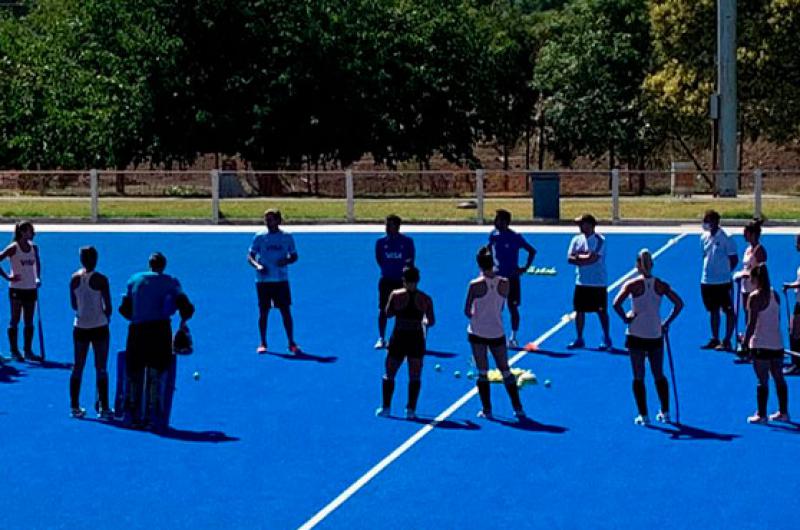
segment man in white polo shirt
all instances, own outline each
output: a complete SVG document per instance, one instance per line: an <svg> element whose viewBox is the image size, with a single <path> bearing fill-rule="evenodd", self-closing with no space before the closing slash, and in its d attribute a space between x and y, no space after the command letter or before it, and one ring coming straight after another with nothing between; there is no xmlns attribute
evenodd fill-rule
<svg viewBox="0 0 800 530"><path fill-rule="evenodd" d="M703 232L700 237L703 262L701 281L701 292L704 305L710 315L711 339L701 348L706 349L715 349L719 351L732 351L731 338L734 330L735 316L732 299L732 273L738 262L736 243L719 227L720 219L719 213L713 210L707 210L703 219ZM719 341L720 310L726 314L726 328L723 342Z"/></svg>
<svg viewBox="0 0 800 530"><path fill-rule="evenodd" d="M606 239L595 232L597 221L591 214L585 214L575 220L579 227L581 233L573 237L568 250L567 258L569 263L576 266L576 283L573 300L573 304L576 315L575 321L577 338L568 345L568 349L584 348L585 344L583 337L586 313L594 312L598 315L603 332L604 338L598 349L603 351L610 349L612 345L609 333L608 301L607 292L607 275L605 262L606 248Z"/></svg>

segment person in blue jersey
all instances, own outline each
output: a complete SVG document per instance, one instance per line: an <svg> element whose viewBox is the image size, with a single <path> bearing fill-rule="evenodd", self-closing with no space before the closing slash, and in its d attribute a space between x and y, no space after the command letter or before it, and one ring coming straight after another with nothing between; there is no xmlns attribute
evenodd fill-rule
<svg viewBox="0 0 800 530"><path fill-rule="evenodd" d="M701 348L722 351L733 351L731 340L734 331L735 321L735 315L732 296L733 284L732 272L738 264L737 248L735 242L720 227L720 214L713 210L707 210L703 219L703 232L700 237L703 262L701 280L701 293L703 302L710 318L711 339ZM724 339L719 341L720 311L726 315L726 325Z"/></svg>
<svg viewBox="0 0 800 530"><path fill-rule="evenodd" d="M607 274L605 262L606 248L606 239L595 231L597 223L595 217L590 214L584 214L575 220L581 233L573 237L570 243L567 256L568 262L576 267L576 283L573 299L573 306L575 311L576 339L568 345L568 349L582 348L586 345L583 336L586 313L597 313L604 335L604 339L598 347L602 351L610 349L612 344L609 332L608 300L607 291Z"/></svg>
<svg viewBox="0 0 800 530"><path fill-rule="evenodd" d="M294 330L291 312L291 294L288 273L288 265L295 263L299 258L292 235L280 229L282 219L281 212L276 209L268 209L264 215L266 229L256 233L250 246L247 259L249 263L256 271L256 287L259 311L258 325L260 340L257 353L264 354L268 351L266 338L269 310L274 307L280 311L288 342L288 348L291 353L297 354L301 351L294 339Z"/></svg>
<svg viewBox="0 0 800 530"><path fill-rule="evenodd" d="M796 294L794 307L790 316L789 329L789 350L796 352L800 351L800 301L798 301ZM786 375L800 375L800 357L792 355L791 358L792 364L783 370ZM793 290L797 293L800 292L800 267L798 267L795 282L785 282L783 286L784 295L789 289ZM800 233L795 237L795 249L800 253Z"/></svg>
<svg viewBox="0 0 800 530"><path fill-rule="evenodd" d="M128 393L125 406L131 417L133 428L147 428L146 417L152 421L154 411L160 410L161 404L160 388L172 361L173 356L171 318L177 310L181 316L181 328L194 313L194 307L176 278L164 272L168 261L162 253L156 252L149 257L149 271L134 274L129 280L119 308L120 314L130 322L128 330L125 359L128 385ZM148 401L148 411L143 411L142 402L145 390L150 397ZM144 390L145 372L147 376L148 388Z"/></svg>
<svg viewBox="0 0 800 530"><path fill-rule="evenodd" d="M510 228L512 217L510 212L500 208L496 213L494 223L495 228L489 235L489 245L493 252L496 271L498 275L507 279L509 283L509 292L506 300L511 320L511 332L508 339L508 346L514 348L518 347L518 341L517 334L520 324L519 306L521 305L521 285L520 278L532 264L536 254L536 249L526 241L523 236ZM524 266L519 267L519 258L520 250L526 250L527 258Z"/></svg>
<svg viewBox="0 0 800 530"><path fill-rule="evenodd" d="M36 361L41 361L42 357L33 353L34 321L34 314L38 297L38 289L41 283L41 264L38 247L33 241L35 234L34 225L28 221L20 221L15 227L13 241L0 254L0 261L8 258L11 265L11 275L0 269L0 275L10 282L9 294L11 315L8 330L8 336L12 357L17 361L31 360ZM23 332L23 352L21 355L18 348L18 325L21 317L24 321Z"/></svg>
<svg viewBox="0 0 800 530"><path fill-rule="evenodd" d="M70 302L75 314L73 333L74 356L75 360L70 378L70 390L71 414L72 418L83 418L87 412L80 405L80 392L83 372L90 346L94 351L97 395L96 410L98 418L108 420L113 417L108 398L108 379L107 364L110 337L109 326L112 310L109 282L106 276L96 271L98 252L93 246L80 248L79 256L82 268L73 274L70 281Z"/></svg>
<svg viewBox="0 0 800 530"><path fill-rule="evenodd" d="M387 345L385 334L387 323L386 309L389 297L393 291L403 288L402 272L405 266L414 266L415 256L415 245L411 238L400 233L401 219L398 215L388 215L386 219L385 229L386 235L375 242L375 258L381 273L378 285L379 308L378 323L379 338L375 344L375 349L384 349Z"/></svg>

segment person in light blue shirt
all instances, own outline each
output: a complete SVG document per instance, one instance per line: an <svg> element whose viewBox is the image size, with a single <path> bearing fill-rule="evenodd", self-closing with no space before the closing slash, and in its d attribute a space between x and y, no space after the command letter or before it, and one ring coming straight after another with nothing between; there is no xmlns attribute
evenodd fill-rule
<svg viewBox="0 0 800 530"><path fill-rule="evenodd" d="M609 329L607 286L607 275L605 263L605 256L607 252L605 237L595 232L597 221L591 214L585 214L575 220L579 227L581 233L572 238L568 251L567 258L569 263L576 266L576 284L573 299L573 304L576 314L575 321L577 338L568 345L569 349L581 348L585 346L583 335L586 313L593 312L598 314L605 340L598 346L601 351L609 350L612 346Z"/></svg>
<svg viewBox="0 0 800 530"><path fill-rule="evenodd" d="M405 267L414 265L415 257L415 247L412 239L400 233L400 228L402 221L398 215L388 215L386 219L385 230L387 235L376 240L375 251L375 259L380 268L381 274L378 285L379 312L378 321L379 337L375 345L375 349L383 349L387 347L385 336L387 321L386 307L391 293L396 290L403 288L402 274Z"/></svg>
<svg viewBox="0 0 800 530"><path fill-rule="evenodd" d="M514 348L518 347L517 333L520 325L519 307L521 303L521 286L520 277L532 264L536 254L535 248L528 243L522 235L510 228L512 216L510 212L503 209L498 209L494 221L495 229L489 234L489 245L493 252L496 274L509 280L509 291L507 299L507 304L511 320L511 333L508 340L508 347ZM525 264L520 268L519 261L520 250L526 250L527 258Z"/></svg>
<svg viewBox="0 0 800 530"><path fill-rule="evenodd" d="M703 257L703 264L701 276L701 293L704 305L710 316L711 339L701 348L725 351L733 351L731 340L735 325L735 316L732 297L732 273L738 263L737 249L735 243L719 226L721 218L719 213L713 210L707 210L703 219L703 232L700 237L701 249ZM726 315L726 329L723 341L719 341L720 310Z"/></svg>
<svg viewBox="0 0 800 530"><path fill-rule="evenodd" d="M279 229L283 217L278 209L268 209L264 215L266 229L256 233L250 246L247 259L256 272L256 286L259 310L259 319L258 324L260 340L256 353L263 354L267 353L267 343L266 338L269 309L275 306L280 312L288 341L290 353L297 354L301 351L294 340L293 321L290 309L291 303L291 293L288 278L288 265L295 263L299 259L293 236Z"/></svg>

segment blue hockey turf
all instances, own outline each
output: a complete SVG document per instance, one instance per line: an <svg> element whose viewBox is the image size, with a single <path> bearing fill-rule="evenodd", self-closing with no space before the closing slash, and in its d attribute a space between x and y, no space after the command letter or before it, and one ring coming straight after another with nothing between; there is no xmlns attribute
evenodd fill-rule
<svg viewBox="0 0 800 530"><path fill-rule="evenodd" d="M250 234L145 233L43 233L37 236L43 261L42 312L49 364L10 363L0 369L0 528L194 528L298 528L472 388L473 381L452 374L470 370L463 307L467 282L475 275L474 256L486 233L415 233L422 289L433 296L438 323L430 331L419 413L428 420L399 420L405 401L405 367L398 378L393 419L376 419L384 354L375 350L378 271L372 255L377 233L295 233L300 260L290 269L297 339L306 354L289 356L279 314L270 314L268 355L257 356L255 288L245 257ZM656 260L655 273L672 284L688 305L671 330L683 426L636 427L632 421L635 414L629 361L624 351L565 350L575 331L571 321L542 343L541 351L525 355L516 365L536 372L541 384L522 389L522 400L532 421L516 423L501 385L492 387L498 421L477 420L478 398L471 398L320 521L319 528L373 529L378 528L796 528L799 424L746 425L745 418L755 410L755 377L749 364L735 364L733 355L699 350L708 337L708 323L699 294L700 250L696 233L678 240ZM168 256L168 272L178 277L197 308L192 326L196 354L180 358L171 431L159 436L89 419L80 421L68 418L68 383L72 353L68 279L77 266L78 247L93 243L100 252L99 270L109 275L115 306L130 274L145 268L149 253L159 249ZM539 250L536 266L557 266L558 275L523 277L522 340L533 340L557 325L571 309L573 269L564 262L570 234L528 234L527 239ZM627 274L640 247L658 250L675 235L612 234L608 236L610 282ZM789 236L764 236L774 284L793 279L800 258ZM90 359L84 373L81 404L91 411L94 400L94 369ZM126 323L116 313L112 322L112 361L125 342ZM588 315L586 339L590 349L601 339L597 319ZM800 414L798 379L789 378L790 410ZM623 344L623 324L612 314L612 334L618 348ZM649 371L646 384L652 417L659 408ZM7 323L7 296L0 301L1 324ZM739 229L732 229L741 253L744 244ZM769 412L777 407L773 386Z"/></svg>

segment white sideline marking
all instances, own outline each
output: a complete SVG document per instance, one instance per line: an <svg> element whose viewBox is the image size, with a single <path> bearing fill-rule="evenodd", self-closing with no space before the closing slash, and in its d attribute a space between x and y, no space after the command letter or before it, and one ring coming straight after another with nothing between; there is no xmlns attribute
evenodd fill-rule
<svg viewBox="0 0 800 530"><path fill-rule="evenodd" d="M315 527L359 490L435 428L437 424L445 420L477 394L477 390L474 386L429 423L419 430L343 491L334 499L301 526L297 530L309 530ZM570 322L574 318L575 312L563 315L558 323L537 338L534 342L537 346L549 338ZM671 239L660 248L652 255L654 259L658 257L688 234L682 233ZM614 290L636 273L636 269L631 269L608 287L608 291ZM525 350L518 352L509 362L510 366L529 353Z"/></svg>

